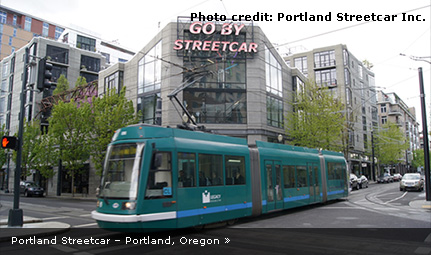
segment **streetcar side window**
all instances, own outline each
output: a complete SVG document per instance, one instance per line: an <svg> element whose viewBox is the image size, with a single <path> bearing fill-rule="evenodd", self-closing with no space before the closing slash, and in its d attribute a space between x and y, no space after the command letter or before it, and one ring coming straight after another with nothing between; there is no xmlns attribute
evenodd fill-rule
<svg viewBox="0 0 431 255"><path fill-rule="evenodd" d="M303 187L307 187L308 185L307 171L306 166L298 166L296 167L297 171L297 188Z"/></svg>
<svg viewBox="0 0 431 255"><path fill-rule="evenodd" d="M182 152L178 153L178 187L181 188L192 187L196 187L196 179L195 175L196 165L196 155L193 153L180 153Z"/></svg>
<svg viewBox="0 0 431 255"><path fill-rule="evenodd" d="M160 161L156 164L153 162L151 162L151 168L149 171L145 196L146 199L164 198L168 197L172 197L172 179L171 156L171 152L157 152L154 156L152 160L156 160Z"/></svg>
<svg viewBox="0 0 431 255"><path fill-rule="evenodd" d="M334 187L341 187L344 185L345 179L345 174L344 174L346 170L345 165L340 163L335 163L329 162L327 163L328 173L328 185Z"/></svg>
<svg viewBox="0 0 431 255"><path fill-rule="evenodd" d="M218 186L223 185L223 162L222 155L199 154L199 186Z"/></svg>
<svg viewBox="0 0 431 255"><path fill-rule="evenodd" d="M284 188L294 188L295 186L295 181L296 183L295 176L295 166L283 166L284 180Z"/></svg>
<svg viewBox="0 0 431 255"><path fill-rule="evenodd" d="M226 185L241 185L246 183L245 180L246 176L245 175L245 158L242 156L225 156L225 167Z"/></svg>

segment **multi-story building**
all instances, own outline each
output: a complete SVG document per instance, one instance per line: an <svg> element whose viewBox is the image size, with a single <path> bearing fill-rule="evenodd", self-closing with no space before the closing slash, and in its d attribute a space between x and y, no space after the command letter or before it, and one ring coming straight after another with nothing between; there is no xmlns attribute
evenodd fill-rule
<svg viewBox="0 0 431 255"><path fill-rule="evenodd" d="M391 170L394 172L401 173L403 174L411 170L409 165L413 159L413 151L421 148L420 145L419 124L416 119L415 108L413 107L409 108L399 96L395 93L385 93L379 90L378 95L378 109L380 124L383 125L390 122L397 124L404 134L409 147L405 152L403 157L399 159L402 162L394 167L396 168Z"/></svg>
<svg viewBox="0 0 431 255"><path fill-rule="evenodd" d="M95 32L87 31L85 29L81 28L78 29L66 28L57 40L62 42L70 45L70 46L102 54L105 58L105 62L108 66L119 62L121 63L126 62L132 58L135 52L127 49L125 47L121 46L114 42L109 42L100 38L100 36L96 35L95 36Z"/></svg>
<svg viewBox="0 0 431 255"><path fill-rule="evenodd" d="M43 125L48 115L43 112L41 103L42 99L52 94L52 89L41 92L36 89L36 83L38 79L38 67L40 58L46 58L53 66L52 72L54 85L61 74L65 75L70 84L70 88L73 88L75 83L79 76L86 77L87 82L97 81L99 71L107 67L105 63L105 57L99 53L81 49L56 41L40 37L32 39L29 43L9 56L3 59L0 63L1 70L0 77L1 84L0 105L0 125L5 127L5 131L12 135L16 133L18 129L18 115L20 112L20 95L22 88L22 75L25 69L24 62L25 48L29 48L30 55L38 57L30 57L28 72L28 80L26 84L26 92L25 117L26 121L30 121L36 118L40 118ZM4 188L13 182L13 172L14 166L11 159L0 171L0 187ZM66 192L72 188L67 186L68 180L66 174L63 174L63 188ZM88 183L88 168L87 172L82 176L87 180L83 183ZM94 90L95 96L98 90ZM55 181L53 187L57 187Z"/></svg>
<svg viewBox="0 0 431 255"><path fill-rule="evenodd" d="M349 135L344 144L346 144L344 152L349 164L351 173L363 174L371 178L373 175L371 169L372 160L371 155L371 131L378 126L375 83L374 73L372 72L348 50L346 46L340 44L316 49L306 52L296 54L284 57L289 66L295 67L319 86L328 88L330 93L335 97L341 99L345 107L346 131Z"/></svg>
<svg viewBox="0 0 431 255"><path fill-rule="evenodd" d="M22 47L30 42L33 37L44 37L57 40L64 31L64 27L59 25L10 8L2 5L0 7L0 60L10 55Z"/></svg>
<svg viewBox="0 0 431 255"><path fill-rule="evenodd" d="M251 24L230 24L230 29L223 30L222 24L206 23L191 23L189 18L179 19L177 23L170 23L127 63L119 63L99 73L99 92L114 88L119 91L123 83L127 88L126 97L134 102L135 107L143 113L141 121L145 123L167 126L176 126L182 123L183 111L174 99L169 100L169 95L178 89L177 99L190 113L199 125L203 125L214 133L246 138L249 144L254 144L256 140L275 141L280 134L284 134L284 116L291 109L284 98L290 97L294 86L299 78L306 79L301 73L288 67L266 37L260 28Z"/></svg>

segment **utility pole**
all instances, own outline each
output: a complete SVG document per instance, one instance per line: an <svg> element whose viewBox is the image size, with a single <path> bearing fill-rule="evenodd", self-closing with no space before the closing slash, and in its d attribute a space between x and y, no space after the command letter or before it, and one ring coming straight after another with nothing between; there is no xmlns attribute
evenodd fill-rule
<svg viewBox="0 0 431 255"><path fill-rule="evenodd" d="M427 125L426 111L425 96L423 80L423 76L422 67L419 67L418 70L419 79L420 95L422 115L423 136L424 146L424 161L425 181L425 185L426 201L431 201L431 191L430 168L429 147L429 143L428 134L429 136ZM417 61L422 61L431 64L431 61L427 59L431 59L431 56L421 57L413 56L409 56L410 59ZM404 53L400 53L401 56L406 56Z"/></svg>
<svg viewBox="0 0 431 255"><path fill-rule="evenodd" d="M375 154L374 137L374 130L371 130L371 135L372 151L372 177L373 181L376 181L375 164Z"/></svg>
<svg viewBox="0 0 431 255"><path fill-rule="evenodd" d="M17 155L17 159L14 180L14 198L13 209L9 210L8 222L8 226L23 226L23 213L22 209L19 209L20 189L21 166L22 158L22 148L23 136L24 122L25 108L26 94L25 94L28 77L29 50L27 46L25 49L24 62L24 69L22 77L22 89L20 95L20 106L19 121L18 136Z"/></svg>
<svg viewBox="0 0 431 255"><path fill-rule="evenodd" d="M424 148L424 159L425 181L426 201L431 201L430 172L430 167L429 148L429 144L427 122L426 113L425 94L424 90L423 77L422 69L420 66L418 69L419 76L420 94L421 101L422 117L423 134Z"/></svg>

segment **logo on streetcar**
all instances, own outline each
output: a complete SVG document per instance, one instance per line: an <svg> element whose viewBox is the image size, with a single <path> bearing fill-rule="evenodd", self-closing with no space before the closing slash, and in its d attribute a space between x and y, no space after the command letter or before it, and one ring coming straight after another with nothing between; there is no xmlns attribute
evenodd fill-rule
<svg viewBox="0 0 431 255"><path fill-rule="evenodd" d="M221 200L221 194L210 195L212 194L206 190L204 190L206 191L202 193L202 203L207 203L220 202Z"/></svg>

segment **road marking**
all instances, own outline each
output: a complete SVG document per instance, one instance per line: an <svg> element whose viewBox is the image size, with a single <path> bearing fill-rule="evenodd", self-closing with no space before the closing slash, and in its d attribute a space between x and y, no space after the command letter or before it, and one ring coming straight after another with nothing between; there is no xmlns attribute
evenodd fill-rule
<svg viewBox="0 0 431 255"><path fill-rule="evenodd" d="M98 224L96 223L91 223L87 224L83 224L74 226L71 227L75 228L86 227L92 226L96 226Z"/></svg>
<svg viewBox="0 0 431 255"><path fill-rule="evenodd" d="M403 192L405 193L401 196L397 198L395 198L386 202L382 203L384 204L387 204L402 198L405 196L407 196L405 195L409 192L405 191L407 192Z"/></svg>
<svg viewBox="0 0 431 255"><path fill-rule="evenodd" d="M42 218L42 220L45 220L43 221L48 220L52 220L61 219L70 218L70 216L58 216L54 217Z"/></svg>
<svg viewBox="0 0 431 255"><path fill-rule="evenodd" d="M430 233L424 241L426 243L431 243L431 235Z"/></svg>
<svg viewBox="0 0 431 255"><path fill-rule="evenodd" d="M84 214L80 215L80 217L90 217L92 215L90 214Z"/></svg>

